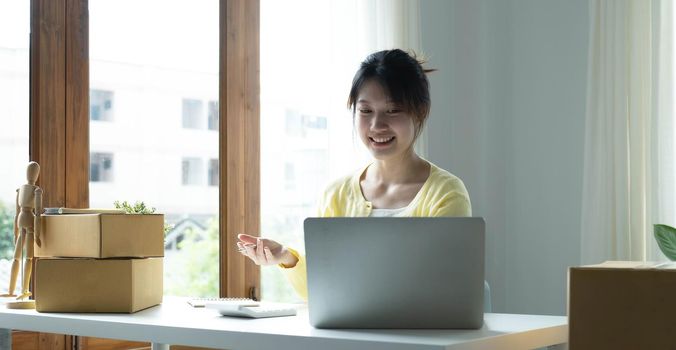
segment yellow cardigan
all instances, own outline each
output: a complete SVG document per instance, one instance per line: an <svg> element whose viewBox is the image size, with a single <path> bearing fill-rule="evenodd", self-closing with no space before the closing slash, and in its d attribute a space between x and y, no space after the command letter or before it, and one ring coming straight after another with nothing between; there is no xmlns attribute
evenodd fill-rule
<svg viewBox="0 0 676 350"><path fill-rule="evenodd" d="M410 217L436 217L459 216L471 216L471 205L469 195L462 181L457 177L431 163L430 173L428 178L412 201L399 216ZM354 175L345 177L331 184L320 199L318 217L366 217L370 216L373 204L365 200L361 190L360 179L366 168ZM299 259L294 267L288 268L280 264L281 268L295 290L303 299L307 301L307 287L306 264L305 256L299 254L296 250L289 248L290 252Z"/></svg>

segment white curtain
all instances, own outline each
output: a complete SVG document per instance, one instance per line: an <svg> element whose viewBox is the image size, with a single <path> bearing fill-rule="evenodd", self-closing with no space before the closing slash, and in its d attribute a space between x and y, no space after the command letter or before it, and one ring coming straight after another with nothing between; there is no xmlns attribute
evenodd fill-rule
<svg viewBox="0 0 676 350"><path fill-rule="evenodd" d="M673 11L671 1L647 0L590 0L590 28L588 82L581 236L581 255L583 263L596 263L607 260L663 260L655 243L652 226L656 223L675 224L674 205L674 148L672 47L674 38L672 25Z"/></svg>

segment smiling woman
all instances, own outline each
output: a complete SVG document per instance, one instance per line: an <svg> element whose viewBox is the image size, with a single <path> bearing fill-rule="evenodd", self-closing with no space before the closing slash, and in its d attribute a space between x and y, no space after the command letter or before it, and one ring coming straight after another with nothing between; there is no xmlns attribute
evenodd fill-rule
<svg viewBox="0 0 676 350"><path fill-rule="evenodd" d="M367 57L355 75L348 99L348 106L358 119L359 133L363 143L374 150L380 150L382 155L393 152L395 148L389 146L395 143L400 147L413 148L416 139L420 134L430 110L429 84L426 74L434 70L422 69L422 63L402 50L396 49L377 52ZM382 132L392 129L395 134L391 135ZM384 118L385 122L379 124L379 118ZM395 135L398 130L401 135Z"/></svg>
<svg viewBox="0 0 676 350"><path fill-rule="evenodd" d="M396 49L377 52L367 57L355 75L348 99L348 105L355 116L360 138L376 161L372 171L365 171L362 175L362 191L367 198L371 198L375 209L392 209L403 208L411 202L429 176L430 170L429 164L418 156L413 149L416 139L420 134L430 110L429 83L425 73L432 71L421 68L423 63L401 50ZM393 176L406 179L400 183L386 177ZM394 191L396 195L387 195L387 191Z"/></svg>
<svg viewBox="0 0 676 350"><path fill-rule="evenodd" d="M360 90L356 106L354 107L359 136L362 141L376 157L385 157L389 154L396 154L401 152L401 148L407 148L413 145L415 134L417 126L410 112L402 107L400 102L389 99L385 90L380 83L372 79L362 84Z"/></svg>
<svg viewBox="0 0 676 350"><path fill-rule="evenodd" d="M317 217L373 217L391 216L414 217L471 216L471 206L469 196L463 183L459 178L423 159L415 152L413 144L429 113L430 99L426 71L414 57L399 49L377 51L366 58L355 75L347 103L356 119L359 137L373 158L373 162L353 175L338 179L326 188L318 206ZM273 240L241 234L238 246L240 252L259 265L279 265L300 297L307 299L307 283L305 257L297 251Z"/></svg>

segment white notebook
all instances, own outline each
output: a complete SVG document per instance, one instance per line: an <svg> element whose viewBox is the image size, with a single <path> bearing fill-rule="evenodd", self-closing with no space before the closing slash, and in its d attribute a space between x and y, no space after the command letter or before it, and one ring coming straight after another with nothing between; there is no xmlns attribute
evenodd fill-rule
<svg viewBox="0 0 676 350"><path fill-rule="evenodd" d="M207 302L222 302L237 303L241 304L246 303L253 304L257 304L257 302L251 299L247 298L193 298L188 300L188 304L193 307L198 308L203 308Z"/></svg>
<svg viewBox="0 0 676 350"><path fill-rule="evenodd" d="M208 308L217 310L221 315L226 316L257 318L291 316L297 315L296 306L286 304L251 302L241 302L229 301L225 301L214 301L206 302L205 307Z"/></svg>

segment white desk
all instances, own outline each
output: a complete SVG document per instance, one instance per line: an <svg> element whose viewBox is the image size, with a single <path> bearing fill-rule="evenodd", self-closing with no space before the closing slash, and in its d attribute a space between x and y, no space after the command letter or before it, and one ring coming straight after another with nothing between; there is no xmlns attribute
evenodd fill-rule
<svg viewBox="0 0 676 350"><path fill-rule="evenodd" d="M183 298L166 297L162 305L132 314L85 314L39 313L33 310L12 310L0 308L0 328L6 328L53 333L153 342L154 348L166 348L165 344L172 344L214 348L241 349L384 349L448 350L467 349L530 349L549 346L565 349L568 330L566 317L504 314L485 314L485 326L479 330L327 330L315 329L309 325L307 311L301 310L298 316L262 319L243 319L222 317L216 311L209 309L196 309L189 306Z"/></svg>

